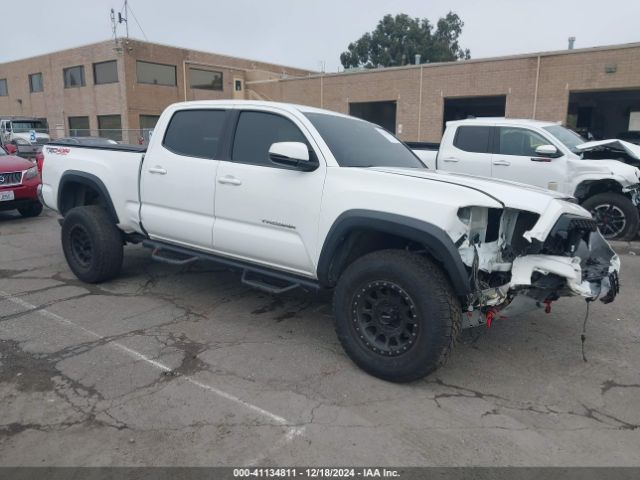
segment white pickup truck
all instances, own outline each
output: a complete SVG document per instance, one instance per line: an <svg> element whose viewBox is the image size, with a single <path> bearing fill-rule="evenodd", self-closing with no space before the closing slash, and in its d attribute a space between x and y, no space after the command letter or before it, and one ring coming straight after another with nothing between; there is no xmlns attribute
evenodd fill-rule
<svg viewBox="0 0 640 480"><path fill-rule="evenodd" d="M41 201L62 215L62 247L71 270L84 282L100 282L117 276L123 260L123 243L140 243L153 250L152 258L181 266L199 259L210 260L241 270L243 282L276 294L294 288L333 289L336 333L349 356L367 372L391 381L411 381L430 373L445 361L460 329L488 323L497 315L509 316L546 306L563 296L579 295L589 300L613 301L618 291L619 260L598 231L590 213L561 194L485 179L429 171L403 143L381 128L359 119L308 107L276 103L241 101L207 101L172 104L161 116L147 150L117 146L78 146L49 144L45 147Z"/></svg>
<svg viewBox="0 0 640 480"><path fill-rule="evenodd" d="M613 159L603 159L601 150L608 144L615 144L621 153L608 158L624 157L640 160L640 146L619 140L588 142L574 132L556 123L529 120L511 119L479 118L448 122L440 144L408 143L429 168L447 171L507 180L554 190L575 197L595 218L601 231L606 238L631 239L637 235L639 226L638 207L640 203L640 169Z"/></svg>
<svg viewBox="0 0 640 480"><path fill-rule="evenodd" d="M0 145L15 145L18 155L25 158L33 158L40 150L42 145L50 141L46 120L26 117L6 117L0 119Z"/></svg>

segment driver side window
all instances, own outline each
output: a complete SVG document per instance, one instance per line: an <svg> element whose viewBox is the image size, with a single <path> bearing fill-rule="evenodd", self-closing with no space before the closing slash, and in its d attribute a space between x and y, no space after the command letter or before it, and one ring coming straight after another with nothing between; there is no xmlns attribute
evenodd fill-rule
<svg viewBox="0 0 640 480"><path fill-rule="evenodd" d="M548 145L550 142L540 135L533 131L521 128L499 127L499 132L497 138L497 153L502 155L525 156L536 156L535 149L539 146L544 145Z"/></svg>
<svg viewBox="0 0 640 480"><path fill-rule="evenodd" d="M240 115L237 126L233 145L232 160L236 162L271 167L278 167L269 160L269 149L272 144L279 142L302 142L310 148L308 141L298 127L291 121L279 115L265 112L249 111L242 111Z"/></svg>

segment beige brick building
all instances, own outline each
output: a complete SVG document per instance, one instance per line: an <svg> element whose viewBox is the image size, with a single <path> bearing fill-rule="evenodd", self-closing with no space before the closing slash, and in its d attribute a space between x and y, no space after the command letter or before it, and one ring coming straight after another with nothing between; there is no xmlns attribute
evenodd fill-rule
<svg viewBox="0 0 640 480"><path fill-rule="evenodd" d="M112 40L16 61L0 64L0 116L22 116L46 118L53 137L76 133L97 135L102 130L130 130L134 133L129 140L134 141L139 129L152 127L157 117L168 104L186 100L232 98L250 98L251 92L245 92L245 84L250 81L308 75L310 71L256 61L133 40L123 39L117 44Z"/></svg>
<svg viewBox="0 0 640 480"><path fill-rule="evenodd" d="M93 132L118 127L135 131L152 127L157 117L168 104L181 100L231 98L261 99L306 104L355 115L380 123L406 140L439 141L445 121L471 115L533 118L565 122L579 130L607 138L628 130L640 130L640 43L434 64L412 65L401 67L330 74L323 74L295 68L132 40L127 40L117 47L113 40L0 65L0 116L19 115L46 118L53 133L62 135L85 127Z"/></svg>
<svg viewBox="0 0 640 480"><path fill-rule="evenodd" d="M312 76L303 79L251 80L246 85L267 99L307 104L345 113L357 113L354 108L373 102L395 103L395 116L387 127L406 140L439 141L445 120L464 118L468 115L539 119L565 122L574 127L602 136L611 136L633 127L640 131L640 43L623 45L434 64L413 65L402 67ZM380 118L385 120L389 117L380 106ZM362 115L374 121L376 116L374 107L372 115Z"/></svg>

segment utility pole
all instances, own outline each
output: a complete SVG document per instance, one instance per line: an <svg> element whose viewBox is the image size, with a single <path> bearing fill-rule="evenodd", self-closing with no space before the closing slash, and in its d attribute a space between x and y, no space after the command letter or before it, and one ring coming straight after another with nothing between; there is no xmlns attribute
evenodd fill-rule
<svg viewBox="0 0 640 480"><path fill-rule="evenodd" d="M126 32L126 36L127 40L129 38L128 19L128 0L124 0L124 16L123 18L122 12L118 12L118 23L120 24L125 23Z"/></svg>

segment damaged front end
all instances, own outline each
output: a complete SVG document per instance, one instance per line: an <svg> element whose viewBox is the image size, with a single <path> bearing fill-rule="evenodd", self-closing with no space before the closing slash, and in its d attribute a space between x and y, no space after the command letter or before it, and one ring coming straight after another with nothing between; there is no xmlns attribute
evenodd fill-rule
<svg viewBox="0 0 640 480"><path fill-rule="evenodd" d="M463 327L490 325L493 318L512 316L538 308L549 310L552 302L564 296L581 296L591 301L599 298L604 304L613 301L619 290L618 273L620 266L619 258L598 231L596 223L581 207L563 200L557 200L541 215L526 211L507 208L464 207L458 210L458 218L467 228L456 244L463 262L468 267L471 292Z"/></svg>

